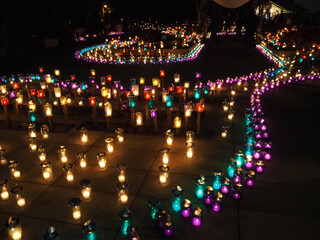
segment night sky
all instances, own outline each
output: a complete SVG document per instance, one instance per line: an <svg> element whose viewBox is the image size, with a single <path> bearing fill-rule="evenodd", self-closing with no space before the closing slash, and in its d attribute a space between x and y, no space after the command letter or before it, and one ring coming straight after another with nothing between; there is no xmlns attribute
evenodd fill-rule
<svg viewBox="0 0 320 240"><path fill-rule="evenodd" d="M296 0L296 2L307 8L309 10L313 12L320 11L320 1L318 0Z"/></svg>

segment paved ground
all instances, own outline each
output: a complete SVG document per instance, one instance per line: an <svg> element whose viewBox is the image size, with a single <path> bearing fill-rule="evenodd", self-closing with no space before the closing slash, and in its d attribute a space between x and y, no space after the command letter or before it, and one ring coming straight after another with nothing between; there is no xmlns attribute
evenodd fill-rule
<svg viewBox="0 0 320 240"><path fill-rule="evenodd" d="M253 189L245 191L243 200L238 203L226 197L223 211L217 215L205 209L201 203L194 198L193 189L194 178L200 174L210 176L212 170L218 168L225 169L225 162L232 156L234 151L244 148L244 109L249 101L249 93L240 93L236 99L236 115L228 138L223 141L220 137L221 126L226 120L226 114L222 112L221 103L228 92L222 92L214 97L214 103L206 104L206 115L202 123L202 133L195 141L195 157L190 160L186 159L183 133L174 139L170 164L170 184L163 188L158 182L160 159L160 149L166 146L163 134L166 127L162 125L161 134L156 135L145 129L141 134L134 130L130 133L126 133L124 143L116 146L115 153L108 158L108 167L105 171L98 170L95 153L106 150L103 141L105 137L115 135L109 132L89 130L90 142L85 145L80 143L79 126L90 119L89 115L71 122L76 126L64 133L51 133L48 140L37 139L37 143L46 145L48 152L48 158L53 164L54 178L48 183L42 180L37 154L29 150L25 141L28 132L16 130L0 130L0 142L7 149L6 158L20 161L23 178L18 182L24 187L27 204L25 208L17 208L13 199L0 203L0 223L5 221L11 214L19 216L23 227L24 239L40 239L48 225L54 225L58 230L62 239L81 239L81 224L88 219L94 220L99 226L100 239L121 239L117 214L123 209L117 199L116 191L117 175L116 165L124 161L128 166L127 176L130 187L129 206L133 214L133 221L141 230L141 239L159 239L160 237L152 222L148 219L146 203L147 199L152 196L160 198L164 206L173 216L176 233L175 239L318 239L319 213L319 161L316 137L319 133L319 83L307 82L303 84L282 87L264 97L263 105L268 121L273 143L273 160L267 164L265 174L257 178L257 184ZM204 50L199 59L194 62L165 66L169 75L179 71L187 79L192 79L195 71L202 71L205 79L237 75L259 70L270 66L257 51L243 49L240 42L226 41L220 47ZM172 212L170 205L170 192L178 184L185 189L185 196L204 209L204 225L200 228L196 229L181 220L178 214ZM75 183L66 183L58 156L57 147L62 144L66 146L73 161L74 154L80 151L87 151L89 165L87 170L76 169ZM82 178L90 178L94 184L91 202L82 202L82 221L75 222L67 202L72 197L81 197L79 183ZM162 66L131 66L111 68L96 66L97 71L111 71L114 76L129 78L142 75L153 77ZM12 188L16 181L12 180L7 168L0 166L0 176L10 179L9 184ZM83 74L91 68L82 64L78 70ZM0 239L7 239L2 228ZM70 63L76 70L77 64ZM111 125L116 128L116 122Z"/></svg>

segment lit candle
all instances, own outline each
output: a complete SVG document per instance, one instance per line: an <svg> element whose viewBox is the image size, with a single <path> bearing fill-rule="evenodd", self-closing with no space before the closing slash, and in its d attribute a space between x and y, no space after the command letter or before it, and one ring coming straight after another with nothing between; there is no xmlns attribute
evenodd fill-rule
<svg viewBox="0 0 320 240"><path fill-rule="evenodd" d="M44 179L44 180L48 180L52 178L53 174L51 163L52 162L43 162L42 164L41 162L42 175Z"/></svg>
<svg viewBox="0 0 320 240"><path fill-rule="evenodd" d="M228 178L224 178L223 182L222 180L221 192L224 194L228 194L230 190L230 180Z"/></svg>
<svg viewBox="0 0 320 240"><path fill-rule="evenodd" d="M26 201L22 194L23 189L21 185L20 187L19 185L17 186L12 189L11 188L11 193L14 197L18 206L20 207L24 207L26 205Z"/></svg>
<svg viewBox="0 0 320 240"><path fill-rule="evenodd" d="M111 117L112 115L112 107L111 103L107 102L104 104L105 114L106 117Z"/></svg>
<svg viewBox="0 0 320 240"><path fill-rule="evenodd" d="M192 158L193 157L193 153L194 143L186 143L186 152L187 158Z"/></svg>
<svg viewBox="0 0 320 240"><path fill-rule="evenodd" d="M202 218L203 214L201 209L198 207L196 207L193 212L192 219L192 224L194 227L198 227L202 225Z"/></svg>
<svg viewBox="0 0 320 240"><path fill-rule="evenodd" d="M220 190L222 185L221 182L222 174L223 174L221 170L217 170L213 171L213 188L216 190Z"/></svg>
<svg viewBox="0 0 320 240"><path fill-rule="evenodd" d="M19 178L21 177L21 173L18 167L18 162L13 160L10 160L8 166L9 170L10 168L11 173L14 178Z"/></svg>
<svg viewBox="0 0 320 240"><path fill-rule="evenodd" d="M161 186L166 186L168 184L169 174L169 167L166 165L161 165L159 168L161 172L160 171L159 180Z"/></svg>
<svg viewBox="0 0 320 240"><path fill-rule="evenodd" d="M241 183L238 183L234 184L234 185L232 189L232 197L236 200L240 200L242 198L242 194L243 188Z"/></svg>
<svg viewBox="0 0 320 240"><path fill-rule="evenodd" d="M168 146L172 146L173 142L173 135L174 135L172 131L173 130L168 130L166 133L166 143Z"/></svg>
<svg viewBox="0 0 320 240"><path fill-rule="evenodd" d="M192 109L193 111L192 107L192 103L188 103L184 105L185 118L186 117L190 117L192 113Z"/></svg>
<svg viewBox="0 0 320 240"><path fill-rule="evenodd" d="M34 138L36 138L37 134L36 136L36 125L34 124L29 124L28 129L29 137Z"/></svg>
<svg viewBox="0 0 320 240"><path fill-rule="evenodd" d="M162 156L162 161L163 165L168 165L169 161L170 151L171 150L167 148L163 148L162 150L161 148Z"/></svg>
<svg viewBox="0 0 320 240"><path fill-rule="evenodd" d="M232 158L228 161L227 166L228 164L227 173L230 179L232 179L234 175L234 173L236 169L236 163L234 159Z"/></svg>
<svg viewBox="0 0 320 240"><path fill-rule="evenodd" d="M3 178L1 179L0 180L0 188L1 192L0 195L2 200L7 200L9 197L9 192L7 186L7 179Z"/></svg>
<svg viewBox="0 0 320 240"><path fill-rule="evenodd" d="M233 182L236 183L242 183L243 179L243 173L241 168L239 167L237 167L235 172L234 173Z"/></svg>
<svg viewBox="0 0 320 240"><path fill-rule="evenodd" d="M82 169L86 168L87 164L86 159L87 154L85 152L81 152L76 154L77 161L78 161L80 166Z"/></svg>
<svg viewBox="0 0 320 240"><path fill-rule="evenodd" d="M122 182L117 184L117 188L119 200L122 204L126 204L128 201L128 184L126 182Z"/></svg>
<svg viewBox="0 0 320 240"><path fill-rule="evenodd" d="M107 162L106 153L104 152L101 152L97 153L97 160L100 168L102 169L106 169L107 167Z"/></svg>
<svg viewBox="0 0 320 240"><path fill-rule="evenodd" d="M194 132L192 131L187 131L186 134L186 143L194 143Z"/></svg>
<svg viewBox="0 0 320 240"><path fill-rule="evenodd" d="M71 199L70 199L68 203L71 208L72 206L72 213L74 220L80 220L81 218L81 211L80 206L81 200L78 198L73 198Z"/></svg>
<svg viewBox="0 0 320 240"><path fill-rule="evenodd" d="M209 205L212 204L212 198L214 193L214 189L210 186L207 186L204 192L203 199L203 201L205 205Z"/></svg>
<svg viewBox="0 0 320 240"><path fill-rule="evenodd" d="M245 183L247 187L252 187L254 186L255 178L255 172L251 170L247 172L245 176Z"/></svg>
<svg viewBox="0 0 320 240"><path fill-rule="evenodd" d="M67 150L65 146L61 145L58 150L59 156L62 163L66 163L68 160L67 154Z"/></svg>
<svg viewBox="0 0 320 240"><path fill-rule="evenodd" d="M126 236L127 234L127 229L131 224L131 214L130 210L126 208L126 209L119 213L120 226L120 230L122 234L122 235Z"/></svg>
<svg viewBox="0 0 320 240"><path fill-rule="evenodd" d="M177 116L176 118L175 116L174 123L174 128L178 129L181 128L181 118Z"/></svg>
<svg viewBox="0 0 320 240"><path fill-rule="evenodd" d="M126 182L126 167L127 167L125 163L120 163L116 166L119 172L118 177L118 181L121 182Z"/></svg>
<svg viewBox="0 0 320 240"><path fill-rule="evenodd" d="M135 113L136 121L136 125L138 126L142 126L143 124L143 116L141 112L137 112Z"/></svg>
<svg viewBox="0 0 320 240"><path fill-rule="evenodd" d="M46 103L44 106L46 116L49 117L53 116L52 109L52 105L50 103Z"/></svg>
<svg viewBox="0 0 320 240"><path fill-rule="evenodd" d="M60 87L54 87L54 93L56 98L60 98L61 96L61 91Z"/></svg>
<svg viewBox="0 0 320 240"><path fill-rule="evenodd" d="M224 126L222 128L221 136L222 138L226 138L227 136L228 129L227 131L228 128Z"/></svg>
<svg viewBox="0 0 320 240"><path fill-rule="evenodd" d="M127 239L135 240L139 240L140 239L139 230L135 225L130 225L127 229Z"/></svg>
<svg viewBox="0 0 320 240"><path fill-rule="evenodd" d="M255 168L255 172L258 174L263 174L265 166L264 162L262 161L257 161L256 164Z"/></svg>
<svg viewBox="0 0 320 240"><path fill-rule="evenodd" d="M37 146L35 142L33 141L36 140L32 137L28 137L27 140L28 143L31 150L34 151L37 149Z"/></svg>
<svg viewBox="0 0 320 240"><path fill-rule="evenodd" d="M228 116L228 120L233 120L234 116L233 110L230 110Z"/></svg>
<svg viewBox="0 0 320 240"><path fill-rule="evenodd" d="M82 229L83 232L86 240L91 240L98 239L98 228L97 224L93 222L90 220L89 220L83 224Z"/></svg>
<svg viewBox="0 0 320 240"><path fill-rule="evenodd" d="M223 198L223 195L219 192L218 191L216 198L213 203L212 205L212 209L214 212L218 212L222 211L223 201L222 202Z"/></svg>
<svg viewBox="0 0 320 240"><path fill-rule="evenodd" d="M181 217L184 218L189 218L191 214L192 205L190 200L186 199L184 199L181 203Z"/></svg>
<svg viewBox="0 0 320 240"><path fill-rule="evenodd" d="M107 150L109 154L112 154L114 151L114 139L112 138L106 138L105 141Z"/></svg>
<svg viewBox="0 0 320 240"><path fill-rule="evenodd" d="M43 237L44 240L58 240L59 238L58 232L56 230L53 226L49 226L51 227L48 227Z"/></svg>
<svg viewBox="0 0 320 240"><path fill-rule="evenodd" d="M119 143L123 143L124 141L124 130L120 128L117 128L115 131L117 138L117 139Z"/></svg>
<svg viewBox="0 0 320 240"><path fill-rule="evenodd" d="M195 179L195 192L196 196L198 199L202 199L204 194L204 191L206 187L206 181L204 176L202 174L200 177Z"/></svg>
<svg viewBox="0 0 320 240"><path fill-rule="evenodd" d="M151 220L155 220L156 213L160 211L161 206L161 202L156 198L153 197L153 198L148 199L147 204L148 204L148 208Z"/></svg>
<svg viewBox="0 0 320 240"><path fill-rule="evenodd" d="M175 83L179 83L180 81L180 74L176 73L174 75L174 81Z"/></svg>
<svg viewBox="0 0 320 240"><path fill-rule="evenodd" d="M87 179L82 179L80 182L81 188L82 186L81 193L82 195L85 200L89 200L91 197L91 181Z"/></svg>
<svg viewBox="0 0 320 240"><path fill-rule="evenodd" d="M181 203L183 200L183 189L179 186L176 187L176 188L172 190L172 207L175 212L177 212L181 210Z"/></svg>
<svg viewBox="0 0 320 240"><path fill-rule="evenodd" d="M253 167L253 163L252 156L250 156L248 155L246 159L245 165L245 169L247 170L251 170Z"/></svg>
<svg viewBox="0 0 320 240"><path fill-rule="evenodd" d="M46 159L46 150L45 146L41 145L37 148L39 160L41 161L45 161Z"/></svg>
<svg viewBox="0 0 320 240"><path fill-rule="evenodd" d="M74 165L69 163L63 166L63 167L65 175L67 182L71 182L74 181L74 176L73 167Z"/></svg>
<svg viewBox="0 0 320 240"><path fill-rule="evenodd" d="M81 142L83 143L87 143L89 139L88 138L88 129L84 127L82 127L80 131L81 138Z"/></svg>
<svg viewBox="0 0 320 240"><path fill-rule="evenodd" d="M18 240L22 239L22 230L19 219L18 218L10 217L6 223L7 230L8 236L10 239L14 240Z"/></svg>

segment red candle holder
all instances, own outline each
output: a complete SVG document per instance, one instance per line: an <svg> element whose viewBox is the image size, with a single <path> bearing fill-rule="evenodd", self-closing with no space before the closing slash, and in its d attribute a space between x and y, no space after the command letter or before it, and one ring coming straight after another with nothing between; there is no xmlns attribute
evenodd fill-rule
<svg viewBox="0 0 320 240"><path fill-rule="evenodd" d="M14 90L19 89L19 83L15 82L13 84L13 88Z"/></svg>
<svg viewBox="0 0 320 240"><path fill-rule="evenodd" d="M184 87L180 86L175 87L177 88L177 92L178 94L182 94L183 92L183 88Z"/></svg>
<svg viewBox="0 0 320 240"><path fill-rule="evenodd" d="M89 102L90 106L95 106L96 104L96 98L93 96L92 95L89 99Z"/></svg>
<svg viewBox="0 0 320 240"><path fill-rule="evenodd" d="M44 98L45 96L45 91L41 89L42 90L38 90L37 93L38 98Z"/></svg>
<svg viewBox="0 0 320 240"><path fill-rule="evenodd" d="M151 98L151 92L149 91L145 91L144 96L145 100L150 100Z"/></svg>
<svg viewBox="0 0 320 240"><path fill-rule="evenodd" d="M196 104L196 111L199 113L203 112L204 108L204 104L200 102Z"/></svg>
<svg viewBox="0 0 320 240"><path fill-rule="evenodd" d="M30 89L30 92L31 96L36 96L37 92L36 89Z"/></svg>
<svg viewBox="0 0 320 240"><path fill-rule="evenodd" d="M1 99L1 103L3 106L7 106L9 103L9 101L7 97L2 97Z"/></svg>
<svg viewBox="0 0 320 240"><path fill-rule="evenodd" d="M165 71L164 70L160 70L160 77L165 77Z"/></svg>
<svg viewBox="0 0 320 240"><path fill-rule="evenodd" d="M112 76L110 75L107 76L107 81L110 82L112 81Z"/></svg>

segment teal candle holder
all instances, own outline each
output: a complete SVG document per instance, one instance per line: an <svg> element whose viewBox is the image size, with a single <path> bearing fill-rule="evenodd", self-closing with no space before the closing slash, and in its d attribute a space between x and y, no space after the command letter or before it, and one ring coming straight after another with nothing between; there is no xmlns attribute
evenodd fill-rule
<svg viewBox="0 0 320 240"><path fill-rule="evenodd" d="M135 96L129 96L128 101L129 101L129 105L131 108L135 108L136 106L136 100Z"/></svg>
<svg viewBox="0 0 320 240"><path fill-rule="evenodd" d="M230 159L232 160L228 161L227 166L228 164L227 171L228 176L231 180L233 178L235 170L236 170L236 163L234 159Z"/></svg>
<svg viewBox="0 0 320 240"><path fill-rule="evenodd" d="M30 122L36 122L37 121L36 112L34 111L30 111L28 112L29 116Z"/></svg>
<svg viewBox="0 0 320 240"><path fill-rule="evenodd" d="M245 161L245 157L243 153L241 152L243 151L237 151L239 152L235 153L235 159L237 167L242 167L242 165L243 165Z"/></svg>
<svg viewBox="0 0 320 240"><path fill-rule="evenodd" d="M181 210L181 203L184 199L183 194L183 189L179 186L176 187L176 188L172 190L172 207L175 212L177 212Z"/></svg>
<svg viewBox="0 0 320 240"><path fill-rule="evenodd" d="M120 227L120 232L121 230L122 235L126 236L128 227L131 225L131 213L129 209L127 209L123 210L123 211L119 213Z"/></svg>
<svg viewBox="0 0 320 240"><path fill-rule="evenodd" d="M167 94L166 97L166 107L168 108L172 108L173 106L173 96L171 94Z"/></svg>
<svg viewBox="0 0 320 240"><path fill-rule="evenodd" d="M156 213L160 211L161 206L161 202L156 198L150 198L147 203L148 205L148 209L150 216L152 220L155 220L155 217Z"/></svg>
<svg viewBox="0 0 320 240"><path fill-rule="evenodd" d="M204 195L204 192L206 188L206 184L207 184L204 176L201 175L199 178L195 179L195 192L196 196L198 199L202 199Z"/></svg>
<svg viewBox="0 0 320 240"><path fill-rule="evenodd" d="M82 230L84 235L84 239L87 240L97 240L98 238L98 225L90 220L83 224Z"/></svg>
<svg viewBox="0 0 320 240"><path fill-rule="evenodd" d="M194 98L197 100L199 100L201 95L200 93L200 89L199 88L195 88L194 91Z"/></svg>
<svg viewBox="0 0 320 240"><path fill-rule="evenodd" d="M218 190L220 190L222 185L221 180L222 182L222 176L223 174L221 170L217 169L218 170L214 170L213 173L213 189Z"/></svg>
<svg viewBox="0 0 320 240"><path fill-rule="evenodd" d="M49 226L47 230L43 237L43 240L58 240L60 239L58 233L54 227L53 226Z"/></svg>

